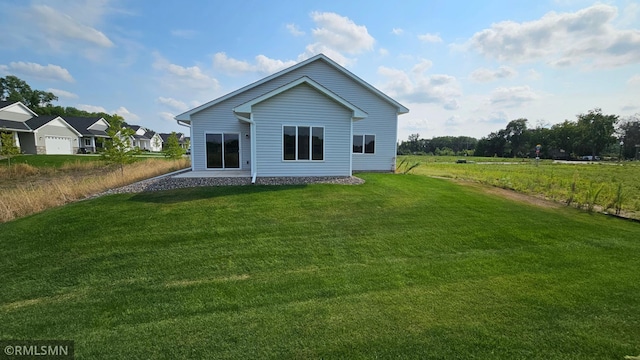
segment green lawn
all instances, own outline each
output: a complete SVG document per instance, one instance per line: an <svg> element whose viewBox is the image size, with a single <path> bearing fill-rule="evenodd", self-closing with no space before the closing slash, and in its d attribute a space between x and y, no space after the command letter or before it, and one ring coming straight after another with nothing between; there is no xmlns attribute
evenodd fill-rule
<svg viewBox="0 0 640 360"><path fill-rule="evenodd" d="M11 164L15 164L19 163L28 164L32 166L40 168L43 167L51 167L58 168L66 164L80 162L102 161L101 157L98 155L19 155L11 158ZM9 163L7 159L0 159L0 165L5 166Z"/></svg>
<svg viewBox="0 0 640 360"><path fill-rule="evenodd" d="M0 225L0 339L74 339L77 359L195 358L228 359L264 358L573 359L620 359L640 352L640 224L568 208L544 209L486 195L476 188L466 187L445 180L413 175L363 174L367 184L359 186L321 185L277 187L260 186L186 189L156 193L114 195L77 203Z"/></svg>
<svg viewBox="0 0 640 360"><path fill-rule="evenodd" d="M23 163L40 168L44 167L45 168L49 167L58 168L66 164L72 164L78 162L90 162L101 161L103 160L101 156L97 154L88 154L84 155L19 155L11 158L11 164ZM149 158L158 158L156 157L164 158L164 154L159 153L144 152L134 157L140 159ZM8 163L7 159L0 159L0 166L6 166Z"/></svg>

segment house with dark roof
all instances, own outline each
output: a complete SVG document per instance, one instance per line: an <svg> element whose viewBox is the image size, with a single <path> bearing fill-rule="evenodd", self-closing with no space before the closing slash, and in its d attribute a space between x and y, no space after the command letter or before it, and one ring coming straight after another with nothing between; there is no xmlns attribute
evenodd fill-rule
<svg viewBox="0 0 640 360"><path fill-rule="evenodd" d="M18 101L0 101L0 132L3 132L13 134L14 142L20 149L22 143L28 143L33 141L32 129L24 122L27 120L37 115L26 106Z"/></svg>
<svg viewBox="0 0 640 360"><path fill-rule="evenodd" d="M70 125L78 132L82 135L78 144L79 152L84 153L94 153L104 146L104 140L109 138L107 131L109 124L103 117L69 117L65 116L64 119Z"/></svg>
<svg viewBox="0 0 640 360"><path fill-rule="evenodd" d="M189 146L190 138L185 136L183 133L180 132L175 134L178 140L178 142L181 147L186 150ZM166 146L168 140L171 135L171 133L159 133L160 137L162 138L163 144L162 146L163 150L167 147Z"/></svg>
<svg viewBox="0 0 640 360"><path fill-rule="evenodd" d="M33 154L70 154L92 152L96 152L102 144L104 139L108 138L106 131L109 125L104 118L63 117L52 115L43 115L39 116L19 101L0 101L0 131L12 133L16 144L20 149L22 153Z"/></svg>
<svg viewBox="0 0 640 360"><path fill-rule="evenodd" d="M83 136L63 118L56 115L42 115L31 118L25 122L32 130L33 138L33 142L21 143L21 150L26 153L39 154L74 154L78 152L80 139Z"/></svg>
<svg viewBox="0 0 640 360"><path fill-rule="evenodd" d="M127 127L133 130L134 132L130 139L131 147L138 148L141 150L147 151L158 152L162 150L163 139L158 133L149 130L143 127L136 125L128 125Z"/></svg>

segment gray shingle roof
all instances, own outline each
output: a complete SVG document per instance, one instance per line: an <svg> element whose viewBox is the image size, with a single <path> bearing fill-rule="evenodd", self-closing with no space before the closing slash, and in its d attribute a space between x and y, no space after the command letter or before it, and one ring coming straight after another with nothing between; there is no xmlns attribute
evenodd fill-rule
<svg viewBox="0 0 640 360"><path fill-rule="evenodd" d="M0 109L1 109L8 106L18 102L19 101L0 101Z"/></svg>
<svg viewBox="0 0 640 360"><path fill-rule="evenodd" d="M27 125L32 129L35 130L41 127L52 120L58 117L60 117L56 115L43 115L35 117L34 117L26 121Z"/></svg>
<svg viewBox="0 0 640 360"><path fill-rule="evenodd" d="M83 135L96 135L92 131L87 128L92 125L102 118L100 117L68 117L66 116L62 118L77 131ZM103 131L100 133L104 133L104 137L107 134Z"/></svg>
<svg viewBox="0 0 640 360"><path fill-rule="evenodd" d="M30 127L25 124L26 123L21 121L1 120L0 118L0 129L14 130L21 131L31 131Z"/></svg>

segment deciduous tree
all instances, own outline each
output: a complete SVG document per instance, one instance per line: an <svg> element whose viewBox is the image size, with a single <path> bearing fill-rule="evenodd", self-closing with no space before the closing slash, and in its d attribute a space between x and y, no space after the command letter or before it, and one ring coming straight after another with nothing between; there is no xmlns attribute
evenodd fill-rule
<svg viewBox="0 0 640 360"><path fill-rule="evenodd" d="M124 173L124 165L131 163L135 160L135 155L139 153L139 150L131 146L130 139L134 134L134 131L130 128L124 126L124 119L117 115L112 115L112 121L107 132L110 138L106 143L103 151L101 154L104 160L105 160L109 163L118 165L120 168L122 176Z"/></svg>
<svg viewBox="0 0 640 360"><path fill-rule="evenodd" d="M168 138L165 149L163 153L167 158L177 159L183 156L186 150L180 146L176 132L172 132Z"/></svg>
<svg viewBox="0 0 640 360"><path fill-rule="evenodd" d="M0 155L5 156L8 161L8 166L11 166L11 158L16 155L20 154L20 149L16 146L13 133L7 132L0 132Z"/></svg>

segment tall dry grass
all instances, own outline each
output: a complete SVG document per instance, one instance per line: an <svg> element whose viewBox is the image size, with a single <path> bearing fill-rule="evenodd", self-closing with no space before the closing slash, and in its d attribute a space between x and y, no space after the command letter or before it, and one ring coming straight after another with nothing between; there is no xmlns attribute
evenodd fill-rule
<svg viewBox="0 0 640 360"><path fill-rule="evenodd" d="M51 180L41 184L26 183L20 184L13 188L3 190L0 199L0 222L5 222L88 197L116 187L124 186L135 182L184 168L189 167L189 159L180 159L171 161L160 159L149 159L126 165L122 175L119 168L109 167L102 173L89 176L68 175L54 176ZM74 165L93 169L100 165L79 163ZM15 170L24 175L32 171L26 168Z"/></svg>

